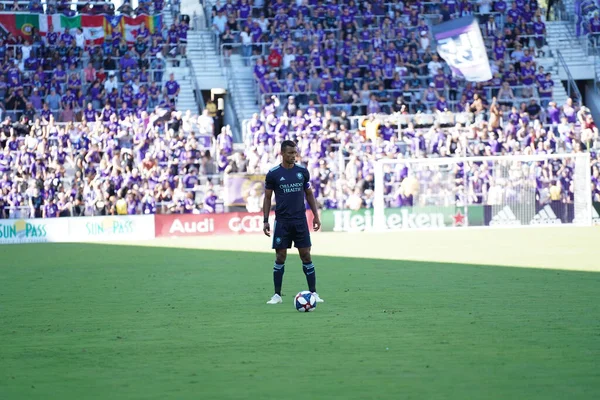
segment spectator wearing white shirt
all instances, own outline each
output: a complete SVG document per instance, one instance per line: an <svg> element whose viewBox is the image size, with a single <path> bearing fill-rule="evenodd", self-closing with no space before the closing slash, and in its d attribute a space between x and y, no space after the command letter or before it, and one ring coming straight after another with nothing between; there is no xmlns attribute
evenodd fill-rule
<svg viewBox="0 0 600 400"><path fill-rule="evenodd" d="M104 88L106 93L111 93L115 87L118 89L118 83L115 77L115 76L114 72L110 72L109 75L109 79L106 80L104 84Z"/></svg>
<svg viewBox="0 0 600 400"><path fill-rule="evenodd" d="M263 33L267 33L269 30L269 20L265 18L264 12L262 15L261 13L260 19L256 20L256 22L259 26L263 32Z"/></svg>
<svg viewBox="0 0 600 400"><path fill-rule="evenodd" d="M214 122L213 117L209 116L209 112L206 108L198 118L197 122L200 135L214 135Z"/></svg>
<svg viewBox="0 0 600 400"><path fill-rule="evenodd" d="M74 36L75 38L76 47L80 48L83 50L85 46L85 36L82 29L81 28L77 28L77 30Z"/></svg>
<svg viewBox="0 0 600 400"><path fill-rule="evenodd" d="M438 70L443 68L441 67L443 67L441 63L439 62L439 58L437 54L434 54L431 61L427 64L429 74L431 78L438 74Z"/></svg>
<svg viewBox="0 0 600 400"><path fill-rule="evenodd" d="M489 14L490 14L491 10L491 5L492 1L490 0L479 0L477 1L479 8L479 13L481 17L481 22L487 22Z"/></svg>
<svg viewBox="0 0 600 400"><path fill-rule="evenodd" d="M217 14L218 15L213 18L213 29L221 35L225 32L225 30L227 22L227 18L224 13L223 10L219 10Z"/></svg>
<svg viewBox="0 0 600 400"><path fill-rule="evenodd" d="M293 53L292 48L288 47L282 59L282 70L284 77L289 72L291 65L292 61L295 61L296 57L297 56Z"/></svg>
<svg viewBox="0 0 600 400"><path fill-rule="evenodd" d="M33 48L31 44L27 39L24 44L21 47L22 56L22 60L27 60L29 57L30 59L31 52Z"/></svg>
<svg viewBox="0 0 600 400"><path fill-rule="evenodd" d="M245 66L250 65L250 58L252 55L252 39L249 26L245 26L243 30L240 34L240 38L242 45L242 50L244 61Z"/></svg>

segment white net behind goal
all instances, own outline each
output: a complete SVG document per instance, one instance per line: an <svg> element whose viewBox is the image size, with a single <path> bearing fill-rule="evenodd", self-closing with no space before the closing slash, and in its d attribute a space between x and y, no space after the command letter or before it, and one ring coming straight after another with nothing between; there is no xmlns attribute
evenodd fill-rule
<svg viewBox="0 0 600 400"><path fill-rule="evenodd" d="M590 225L592 218L590 163L589 154L515 156L414 159L387 159L378 161L375 168L375 189L373 227L377 230L463 226L512 226L574 224Z"/></svg>

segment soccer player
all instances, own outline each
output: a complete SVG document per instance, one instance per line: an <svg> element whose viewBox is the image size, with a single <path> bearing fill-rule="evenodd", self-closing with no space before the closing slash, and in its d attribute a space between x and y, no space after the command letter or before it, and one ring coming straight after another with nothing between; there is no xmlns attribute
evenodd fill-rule
<svg viewBox="0 0 600 400"><path fill-rule="evenodd" d="M281 145L282 163L269 171L266 176L266 189L263 206L264 218L264 225L263 230L266 236L272 237L272 247L276 253L273 275L275 293L266 304L275 304L282 303L281 290L287 253L287 249L291 248L293 242L299 253L310 292L314 294L318 302L323 302L316 292L316 276L310 253L311 249L311 242L304 201L305 195L314 217L313 222L313 228L316 232L321 225L313 192L310 183L309 171L296 163L298 152L297 145L293 141L285 140ZM268 218L270 211L273 191L275 192L276 206L275 213L276 217L272 234Z"/></svg>

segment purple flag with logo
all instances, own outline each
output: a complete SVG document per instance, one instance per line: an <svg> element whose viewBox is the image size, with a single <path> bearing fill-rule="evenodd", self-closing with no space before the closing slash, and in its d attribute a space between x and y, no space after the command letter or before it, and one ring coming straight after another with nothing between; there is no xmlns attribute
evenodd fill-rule
<svg viewBox="0 0 600 400"><path fill-rule="evenodd" d="M251 190L255 190L259 196L264 192L265 175L257 174L231 173L233 174L224 174L224 206L246 206L246 200Z"/></svg>
<svg viewBox="0 0 600 400"><path fill-rule="evenodd" d="M492 74L485 46L479 26L478 22L473 16L468 16L433 26L432 32L437 43L437 50L439 54L448 64L455 75L464 77L467 81L474 82L483 82L492 79Z"/></svg>

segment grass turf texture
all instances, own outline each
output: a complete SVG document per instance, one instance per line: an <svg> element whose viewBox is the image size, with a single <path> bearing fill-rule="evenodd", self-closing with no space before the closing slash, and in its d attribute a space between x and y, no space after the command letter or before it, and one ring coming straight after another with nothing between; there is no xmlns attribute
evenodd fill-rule
<svg viewBox="0 0 600 400"><path fill-rule="evenodd" d="M292 306L293 295L307 286L297 255L289 256L284 281L284 305L272 306L264 304L271 294L272 254L84 244L2 245L0 308L0 399L339 399L597 399L600 393L600 307L597 296L600 283L599 273L360 259L315 257L319 293L327 300L313 313L297 313Z"/></svg>

